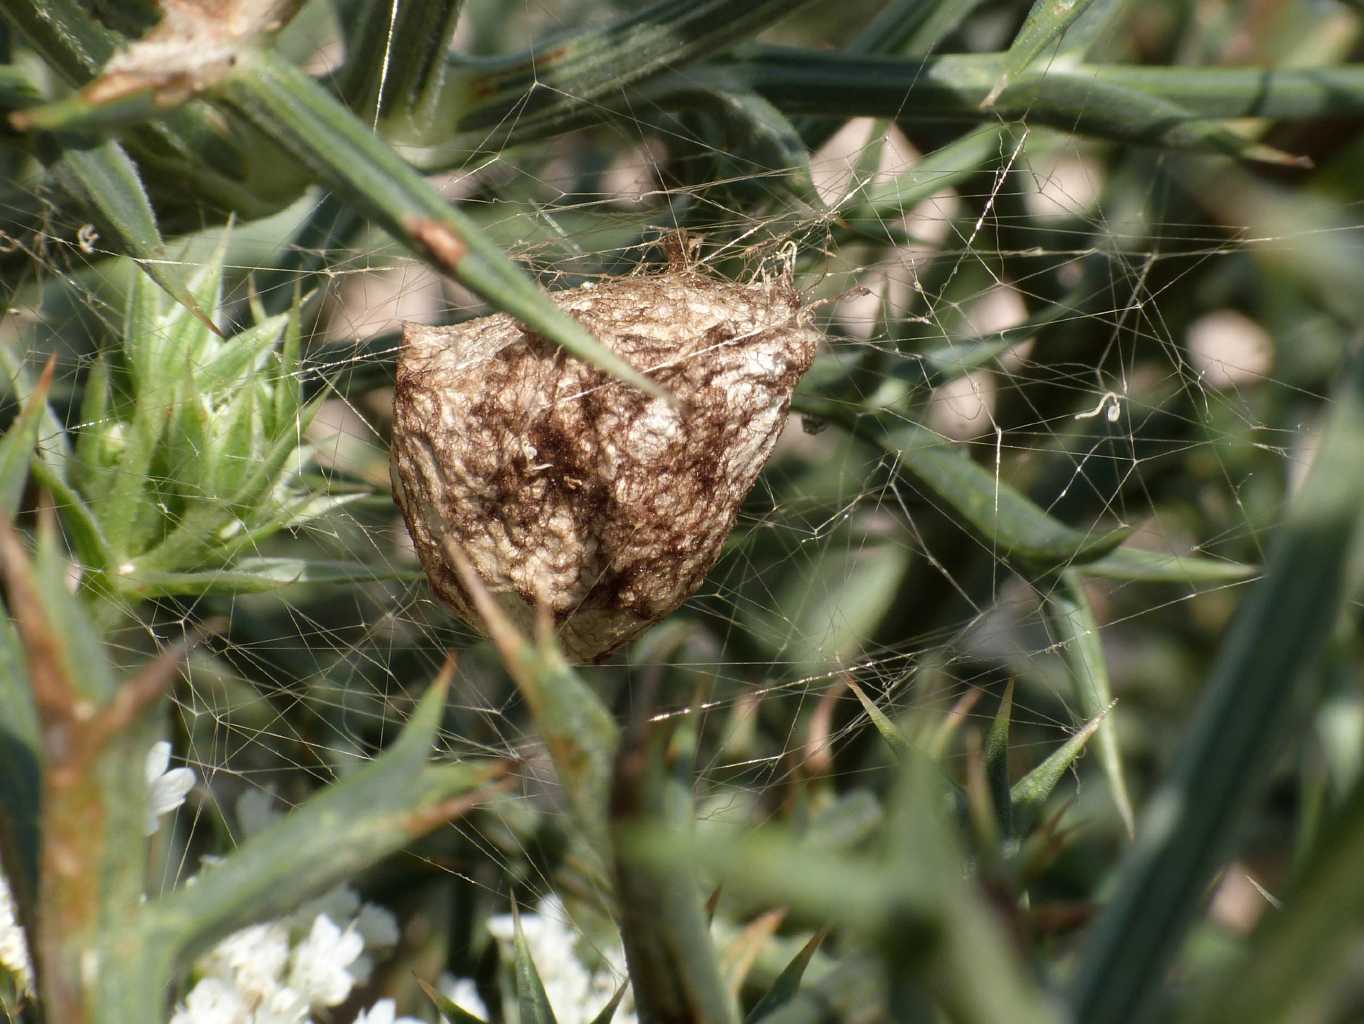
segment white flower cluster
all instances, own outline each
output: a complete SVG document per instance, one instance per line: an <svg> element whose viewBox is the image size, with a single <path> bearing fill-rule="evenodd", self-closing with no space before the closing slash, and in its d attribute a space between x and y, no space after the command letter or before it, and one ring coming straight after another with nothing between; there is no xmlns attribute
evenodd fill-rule
<svg viewBox="0 0 1364 1024"><path fill-rule="evenodd" d="M589 971L577 954L579 935L558 896L550 895L539 900L535 913L521 915L521 929L558 1024L589 1024L610 1001L626 977L624 950L618 945L598 950L604 966ZM508 955L515 938L515 924L512 915L500 915L489 919L488 930L504 947ZM628 993L613 1018L614 1024L637 1024Z"/></svg>
<svg viewBox="0 0 1364 1024"><path fill-rule="evenodd" d="M193 769L187 767L169 768L171 745L168 741L158 741L149 749L145 762L145 774L149 789L146 834L151 837L157 830L160 817L174 810L182 804L197 780Z"/></svg>
<svg viewBox="0 0 1364 1024"><path fill-rule="evenodd" d="M373 963L369 951L384 952L397 941L396 923L389 912L373 904L361 904L354 892L344 885L285 919L248 928L230 936L198 963L201 978L169 1024L311 1024L310 1011L337 1005L346 999L355 984L367 981ZM579 936L558 896L550 895L540 901L534 913L521 915L521 927L553 1012L559 1024L588 1024L608 1004L626 976L623 950L618 945L599 951L604 965L591 971L577 955ZM445 996L466 1011L487 1021L488 1012L473 981L444 975L439 986ZM384 999L356 1017L353 1024L421 1024L413 1018L395 1018L394 1000ZM487 928L510 958L516 925L510 914L491 917ZM628 993L613 1019L616 1024L638 1024ZM311 931L291 944L291 936L301 936L301 924L311 919ZM337 920L349 921L344 929L333 923Z"/></svg>
<svg viewBox="0 0 1364 1024"><path fill-rule="evenodd" d="M400 938L395 917L377 904L363 903L354 889L342 884L283 918L245 928L228 936L195 964L198 981L171 1018L170 1024L310 1024L312 1012L339 1005L349 997L355 986L369 980L376 957L390 951ZM237 819L246 835L258 832L280 817L268 793L250 790L237 801ZM393 1000L382 1000L356 1018L356 1024L421 1024L412 1018L394 1019Z"/></svg>
<svg viewBox="0 0 1364 1024"><path fill-rule="evenodd" d="M244 928L227 937L195 964L199 980L172 1017L171 1024L308 1024L311 1012L343 1003L356 985L368 981L376 956L389 951L399 938L395 918L381 906L364 903L350 887L341 886L285 918ZM368 1013L371 1023L384 1020L378 1006Z"/></svg>
<svg viewBox="0 0 1364 1024"><path fill-rule="evenodd" d="M280 919L247 927L228 936L195 963L196 983L174 1012L169 1024L312 1024L311 1013L345 1003L356 986L368 981L376 959L394 948L399 938L396 918L382 906L363 902L353 888L343 885ZM617 945L599 952L604 965L591 971L577 955L579 936L558 896L542 898L535 912L521 915L522 931L556 1017L561 1024L587 1024L607 1005L626 975L623 950ZM190 768L169 769L170 745L156 743L146 757L146 775L149 787L148 833L155 832L157 819L180 805L196 780ZM32 965L9 885L0 870L0 969L14 976L21 990L32 993ZM244 834L260 832L280 817L270 794L252 790L238 799L236 816ZM489 1014L472 981L444 975L439 986L444 994L463 1009L485 1020ZM354 1019L353 1024L422 1024L413 1017L397 1017L393 999L381 999ZM510 958L516 927L510 914L490 918L488 929ZM628 994L614 1018L616 1024L638 1024Z"/></svg>

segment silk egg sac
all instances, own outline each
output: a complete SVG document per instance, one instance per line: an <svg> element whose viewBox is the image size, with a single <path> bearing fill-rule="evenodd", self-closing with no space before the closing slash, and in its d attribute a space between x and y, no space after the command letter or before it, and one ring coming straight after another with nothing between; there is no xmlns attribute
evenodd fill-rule
<svg viewBox="0 0 1364 1024"><path fill-rule="evenodd" d="M391 462L395 497L435 594L463 619L481 630L480 620L450 553L461 552L493 597L521 629L531 628L539 601L548 606L565 656L580 662L599 661L692 595L717 560L738 512L784 427L792 392L814 358L821 337L787 275L740 284L694 268L592 282L550 297L605 345L668 390L676 401L654 397L588 366L503 313L440 328L406 323L397 368Z"/></svg>

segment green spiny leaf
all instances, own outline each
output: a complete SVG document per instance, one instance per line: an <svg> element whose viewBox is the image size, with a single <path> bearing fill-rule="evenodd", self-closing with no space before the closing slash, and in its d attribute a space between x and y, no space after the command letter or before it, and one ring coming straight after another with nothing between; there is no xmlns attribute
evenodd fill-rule
<svg viewBox="0 0 1364 1024"><path fill-rule="evenodd" d="M167 466L162 486L174 484L180 493L169 496L176 500L175 516L183 515L186 503L214 498L217 494L214 483L220 476L221 445L214 443L214 431L219 429L213 408L198 388L194 368L186 361L183 367L180 394L185 397L176 406L170 431L164 440L163 451Z"/></svg>
<svg viewBox="0 0 1364 1024"><path fill-rule="evenodd" d="M106 567L116 563L115 556L100 523L89 506L73 486L73 455L64 425L53 412L48 403L43 402L40 412L42 423L39 433L41 442L37 447L37 458L31 462L31 471L39 483L51 492L61 513L70 538L83 564L93 567ZM0 365L20 401L26 401L36 386L28 369L10 346L0 345Z"/></svg>
<svg viewBox="0 0 1364 1024"><path fill-rule="evenodd" d="M207 327L211 327L205 310L215 307L202 304L176 275L166 269L165 252L154 212L144 190L138 169L118 142L109 139L88 147L69 141L62 142L53 164L53 171L63 187L91 209L101 229L109 233L126 254L135 259L139 268L153 281Z"/></svg>
<svg viewBox="0 0 1364 1024"><path fill-rule="evenodd" d="M591 1024L611 1024L618 1009L625 995L629 990L630 986L628 980L618 987L612 998L592 1020Z"/></svg>
<svg viewBox="0 0 1364 1024"><path fill-rule="evenodd" d="M865 187L848 216L857 218L898 216L1000 159L1014 133L1008 128L993 123L973 130L934 151L888 182L880 182Z"/></svg>
<svg viewBox="0 0 1364 1024"><path fill-rule="evenodd" d="M1088 742L1098 729L1105 717L1106 711L1090 719L1060 747L1013 785L1010 791L1011 804L1014 817L1025 824L1036 819L1058 784L1081 754Z"/></svg>
<svg viewBox="0 0 1364 1024"><path fill-rule="evenodd" d="M1065 29L1054 52L1058 61L1084 59L1096 44L1108 38L1121 24L1120 19L1129 12L1129 0L1095 0L1086 5Z"/></svg>
<svg viewBox="0 0 1364 1024"><path fill-rule="evenodd" d="M1008 746L1012 715L1014 688L1014 681L1010 678L986 738L984 750L984 762L993 806L998 817L1001 831L1006 838L1012 835L1012 800L1010 794Z"/></svg>
<svg viewBox="0 0 1364 1024"><path fill-rule="evenodd" d="M195 367L202 366L217 349L215 335L222 336L212 317L221 306L225 256L230 232L224 231L213 254L193 271L186 284L192 303L180 301L170 304L161 314L162 351L170 360L187 360Z"/></svg>
<svg viewBox="0 0 1364 1024"><path fill-rule="evenodd" d="M1002 72L981 104L982 109L990 108L1009 83L1033 65L1048 47L1055 47L1066 30L1088 7L1092 0L1036 0L1005 57Z"/></svg>
<svg viewBox="0 0 1364 1024"><path fill-rule="evenodd" d="M155 499L151 497L153 464L161 438L167 425L167 412L173 405L176 388L166 385L155 398L145 392L139 394L132 418L122 433L122 447L109 495L96 510L109 544L122 561L132 556L154 537L159 521L155 514Z"/></svg>
<svg viewBox="0 0 1364 1024"><path fill-rule="evenodd" d="M283 344L278 357L278 376L274 382L274 399L269 434L273 439L287 432L297 431L297 416L302 404L301 354L301 320L297 295L289 313L283 336Z"/></svg>
<svg viewBox="0 0 1364 1024"><path fill-rule="evenodd" d="M1247 580L1262 571L1257 566L1193 554L1177 554L1132 548L1123 546L1077 568L1084 575L1124 581L1184 583L1229 583Z"/></svg>
<svg viewBox="0 0 1364 1024"><path fill-rule="evenodd" d="M1072 691L1081 715L1087 718L1103 718L1094 741L1112 798L1129 836L1135 834L1135 817L1125 781L1115 724L1108 710L1113 703L1107 665L1092 608L1078 573L1067 570L1057 575L1053 586L1042 592L1043 608L1057 641L1071 681Z"/></svg>
<svg viewBox="0 0 1364 1024"><path fill-rule="evenodd" d="M453 1024L485 1024L483 1019L469 1012L450 999L446 997L418 976L415 981L432 1003L439 1013Z"/></svg>
<svg viewBox="0 0 1364 1024"><path fill-rule="evenodd" d="M224 341L215 356L196 369L196 378L200 392L204 394L214 394L238 382L251 371L259 371L265 364L268 355L278 341L289 320L289 314L280 314L240 331Z"/></svg>
<svg viewBox="0 0 1364 1024"><path fill-rule="evenodd" d="M210 551L248 528L244 518L253 514L262 498L276 489L280 476L295 471L286 464L298 454L297 436L287 434L277 440L251 464L250 470L238 489L226 500L195 503L162 541L134 560L128 575L135 576L143 572L176 572L203 561ZM300 433L305 429L325 398L324 394L310 403L301 418Z"/></svg>
<svg viewBox="0 0 1364 1024"><path fill-rule="evenodd" d="M332 493L297 491L287 488L278 488L275 496L266 499L264 506L267 511L272 508L278 511L263 518L257 512L248 528L232 534L221 547L218 553L225 564L244 555L256 552L265 539L285 529L294 529L346 505L357 504L370 497L367 493ZM369 579L399 579L420 578L424 573L371 567ZM308 457L300 449L300 461Z"/></svg>
<svg viewBox="0 0 1364 1024"><path fill-rule="evenodd" d="M433 112L430 107L436 100L447 70L451 36L463 5L463 0L439 0L433 3L406 4L392 10L381 5L368 5L345 46L348 56L341 88L348 107L372 122L413 120L417 129L428 128ZM404 53L403 61L389 61L390 54Z"/></svg>
<svg viewBox="0 0 1364 1024"><path fill-rule="evenodd" d="M131 379L131 388L135 397L144 393L155 393L166 370L167 358L167 339L162 317L162 297L149 280L140 275L135 275L129 285L121 331L125 364Z"/></svg>
<svg viewBox="0 0 1364 1024"><path fill-rule="evenodd" d="M688 719L678 744L683 750L672 765L666 765L667 729L646 722L642 711L627 735L616 758L611 794L612 857L621 930L637 1005L645 1019L686 1020L717 1024L737 1021L737 1009L721 974L695 872L685 868L662 870L654 863L635 856L628 837L643 823L663 823L681 835L695 828L690 769L695 737L687 737L695 718Z"/></svg>
<svg viewBox="0 0 1364 1024"><path fill-rule="evenodd" d="M244 840L227 858L198 875L195 886L182 887L147 904L147 934L167 946L183 965L222 936L255 921L275 918L295 905L351 876L474 806L489 793L486 785L501 774L505 766L483 763L427 764L427 757L440 722L453 672L451 663L421 701L398 740L375 759L318 792L268 828Z"/></svg>
<svg viewBox="0 0 1364 1024"><path fill-rule="evenodd" d="M49 358L39 382L24 404L23 408L0 440L0 517L7 522L12 520L17 512L30 465L37 442L47 395L52 383L56 360L54 356Z"/></svg>
<svg viewBox="0 0 1364 1024"><path fill-rule="evenodd" d="M818 930L787 965L745 1018L745 1024L756 1024L790 1001L799 990L805 972L819 947L830 932L828 928Z"/></svg>
<svg viewBox="0 0 1364 1024"><path fill-rule="evenodd" d="M110 430L114 428L114 422L106 422L111 396L111 386L109 366L105 353L101 351L97 355L86 378L80 413L80 420L74 453L77 467L76 482L86 497L97 502L105 495L108 486L111 453L107 451Z"/></svg>
<svg viewBox="0 0 1364 1024"><path fill-rule="evenodd" d="M165 572L141 571L131 576L115 578L119 592L130 598L146 599L169 596L201 596L213 594L229 595L272 592L291 585L312 584L366 584L385 581L414 581L426 578L421 570L407 570L357 563L324 561L299 558L261 558L238 559L227 568L190 572Z"/></svg>
<svg viewBox="0 0 1364 1024"><path fill-rule="evenodd" d="M367 209L397 240L441 273L449 275L590 364L653 395L664 395L663 390L605 347L542 292L475 223L450 204L391 149L305 73L263 50L244 56L221 91L219 99L268 136L292 152L333 187L343 191Z"/></svg>
<svg viewBox="0 0 1364 1024"><path fill-rule="evenodd" d="M257 413L256 388L250 382L240 388L233 402L219 414L226 422L218 427L214 457L215 473L211 485L205 489L205 498L211 499L237 495L241 493L255 465L261 433Z"/></svg>
<svg viewBox="0 0 1364 1024"><path fill-rule="evenodd" d="M847 678L847 684L857 698L870 720L887 744L888 751L897 758L909 752L910 748L910 741L879 707L871 700L854 680Z"/></svg>
<svg viewBox="0 0 1364 1024"><path fill-rule="evenodd" d="M492 598L460 549L452 546L448 550L487 630L534 717L538 732L548 749L567 797L570 814L591 845L604 857L608 848L607 809L613 760L620 741L619 729L610 711L564 660L556 645L549 622L541 621L534 645L524 637Z"/></svg>
<svg viewBox="0 0 1364 1024"><path fill-rule="evenodd" d="M1238 117L1303 117L1310 110L1354 111L1364 107L1363 70L1357 65L1283 69L1249 68L1153 68L1137 66L1084 64L1050 67L1045 75L1031 70L1016 79L996 98L991 119L1018 120L1137 145L1226 154L1246 159L1301 165L1302 160L1230 131L1215 120ZM947 120L973 122L983 118L979 106L1002 70L1000 57L973 54L897 59L801 48L753 47L732 59L715 61L689 71L685 80L659 82L653 96L666 103L670 89L689 92L706 85L757 91L784 111L844 116L854 109L864 116L888 116L909 124ZM905 96L912 92L916 102L906 105Z"/></svg>
<svg viewBox="0 0 1364 1024"><path fill-rule="evenodd" d="M522 925L518 908L513 903L514 937L514 978L518 1009L518 1020L524 1024L557 1024L538 970L531 955Z"/></svg>
<svg viewBox="0 0 1364 1024"><path fill-rule="evenodd" d="M551 54L537 48L469 66L452 66L442 87L438 113L448 113L459 134L421 138L430 153L424 154L423 169L448 166L464 156L472 139L480 146L511 147L601 120L602 108L614 107L632 89L637 96L650 94L646 83L679 71L682 80L701 58L743 42L789 13L808 4L810 0L660 0L610 22L560 38ZM544 90L545 100L526 110L525 95L531 89Z"/></svg>

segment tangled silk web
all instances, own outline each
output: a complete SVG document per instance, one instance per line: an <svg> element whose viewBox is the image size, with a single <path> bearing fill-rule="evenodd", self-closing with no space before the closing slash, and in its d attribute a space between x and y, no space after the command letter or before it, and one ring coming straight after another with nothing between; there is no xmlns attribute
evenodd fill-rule
<svg viewBox="0 0 1364 1024"><path fill-rule="evenodd" d="M1109 205L1113 182L1092 148L1065 135L1002 134L996 168L906 204L886 198L920 158L894 129L864 121L849 123L817 152L811 169L821 202L793 209L763 177L678 183L654 124L643 119L602 130L598 143L609 161L586 173L569 145L491 158L447 187L553 288L604 280L650 256L646 225L700 232L699 263L741 277L793 242L800 254L796 281L826 336L806 383L853 380L859 398L953 439L1055 516L1082 530L1135 527L1134 544L1175 557L1196 553L1256 562L1259 536L1280 515L1281 481L1296 475L1312 442L1312 401L1300 430L1284 434L1265 428L1299 401L1298 367L1275 367L1265 324L1245 314L1236 275L1267 242L1199 228L1174 201L1151 196L1142 216ZM792 415L712 571L664 627L584 675L622 711L651 664L667 666L669 708L706 716L698 798L710 823L755 821L791 778L853 770L839 758L865 734L865 716L846 685L852 678L892 717L928 707L974 715L971 696L1019 682L1013 742L1026 765L1077 726L1055 641L1037 601L1048 580L1015 573L951 524L952 513L902 480L894 460L821 423ZM176 639L191 620L222 614L229 620L221 644L195 654L176 700L178 744L200 780L181 816L163 884L185 884L242 797L272 791L287 803L364 762L393 737L450 648L467 648L442 741L444 756L517 756L525 785L492 812L452 825L448 839L408 867L423 878L458 877L505 907L507 878L548 898L552 885L530 843L540 817L559 814L553 781L493 653L433 597L392 501L386 467L399 322L445 323L486 312L473 297L421 268L377 235L318 254L329 280L321 333L309 351L308 386L326 375L333 390L310 431L328 486L369 495L309 525L287 550L371 565L372 580L140 607L141 649ZM1199 659L1236 600L1231 588L1109 583L1093 589L1118 696L1138 714L1159 713L1170 666ZM45 288L41 304L12 313L33 361L56 349L65 383L75 384L118 319L99 277L100 243L55 209L39 235L22 241ZM243 321L252 287L269 303L285 302L293 283L272 274L271 238L311 211L302 207L267 229L240 232L229 253L235 283L225 315ZM577 984L594 999L621 975L608 938L592 937ZM285 971L302 944L340 943L360 907L331 934L316 913L275 944ZM502 935L469 925L469 954ZM1112 814L1083 786L1081 804L1100 821ZM1201 273L1214 283L1194 297L1181 284ZM1169 624L1204 637L1180 650ZM205 260L212 240L186 249L187 261ZM1036 349L1042 329L1067 357ZM546 903L540 916L560 920L559 904ZM1271 240L1291 253L1295 238Z"/></svg>

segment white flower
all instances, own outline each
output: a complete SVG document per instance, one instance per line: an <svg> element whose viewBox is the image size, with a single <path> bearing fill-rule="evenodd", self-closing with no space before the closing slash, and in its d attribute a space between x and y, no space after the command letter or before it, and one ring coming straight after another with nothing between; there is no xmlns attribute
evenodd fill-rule
<svg viewBox="0 0 1364 1024"><path fill-rule="evenodd" d="M438 987L442 995L465 1011L486 1021L489 1016L486 1006L478 992L475 982L467 978L455 978L451 973L441 974ZM446 1018L442 1016L442 1022L446 1022Z"/></svg>
<svg viewBox="0 0 1364 1024"><path fill-rule="evenodd" d="M353 924L363 937L367 948L378 950L387 950L396 945L400 936L396 916L382 906L372 903L364 903L360 908L354 920Z"/></svg>
<svg viewBox="0 0 1364 1024"><path fill-rule="evenodd" d="M230 934L198 962L201 973L231 982L246 995L258 999L265 997L279 988L289 955L289 933L285 926L277 921L245 928Z"/></svg>
<svg viewBox="0 0 1364 1024"><path fill-rule="evenodd" d="M355 962L351 969L351 973L359 985L367 984L372 974L375 962L375 954L387 954L398 942L399 934L396 917L385 908L373 903L363 903L349 925L363 938L366 951Z"/></svg>
<svg viewBox="0 0 1364 1024"><path fill-rule="evenodd" d="M400 1018L395 1018L395 1002L391 999L381 999L367 1011L363 1011L354 1019L354 1024L423 1024L415 1018L405 1016Z"/></svg>
<svg viewBox="0 0 1364 1024"><path fill-rule="evenodd" d="M284 917L237 930L197 960L194 971L200 980L173 1020L173 1024L312 1024L308 1014L341 1004L367 978L375 960L390 952L400 937L397 919L383 907L363 902L355 889L342 884ZM379 1024L386 1021L383 1004L378 1004L359 1020ZM249 809L244 816L239 802L239 822L255 812ZM393 1024L422 1024L403 1017Z"/></svg>
<svg viewBox="0 0 1364 1024"><path fill-rule="evenodd" d="M250 1011L247 1001L233 985L221 979L211 977L200 980L189 993L184 1004L177 1008L169 1024L248 1024Z"/></svg>
<svg viewBox="0 0 1364 1024"><path fill-rule="evenodd" d="M348 885L343 884L333 888L322 895L300 905L289 917L294 927L303 930L310 928L314 920L320 915L325 915L335 922L351 922L361 910L362 902L358 892Z"/></svg>
<svg viewBox="0 0 1364 1024"><path fill-rule="evenodd" d="M187 767L169 769L171 746L168 741L158 741L149 749L145 762L146 779L149 787L148 812L146 835L153 835L157 830L159 817L174 810L184 803L186 796L195 783L195 772Z"/></svg>
<svg viewBox="0 0 1364 1024"><path fill-rule="evenodd" d="M8 881L0 871L0 968L14 976L23 992L32 993L32 966L25 935L17 919L17 908Z"/></svg>
<svg viewBox="0 0 1364 1024"><path fill-rule="evenodd" d="M362 953L365 943L358 931L348 928L343 931L326 914L318 914L308 935L293 951L288 984L302 993L313 1006L335 1006L347 999L356 979L348 969Z"/></svg>
<svg viewBox="0 0 1364 1024"><path fill-rule="evenodd" d="M309 1005L303 994L287 986L278 988L268 994L257 1007L251 1018L251 1024L310 1024L308 1015Z"/></svg>

